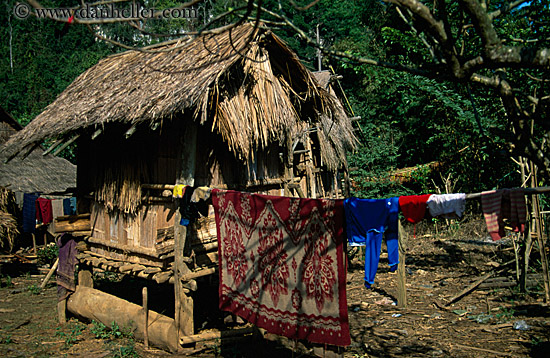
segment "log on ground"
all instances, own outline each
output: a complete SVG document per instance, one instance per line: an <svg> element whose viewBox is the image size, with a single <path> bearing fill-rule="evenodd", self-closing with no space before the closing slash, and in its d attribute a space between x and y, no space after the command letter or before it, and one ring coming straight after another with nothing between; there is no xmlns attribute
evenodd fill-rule
<svg viewBox="0 0 550 358"><path fill-rule="evenodd" d="M70 296L67 302L67 307L68 311L78 316L91 320L97 320L109 327L115 322L121 327L130 328L134 333L135 337L141 340L144 336L144 316L142 307L117 297L92 288L77 286L77 290ZM149 311L149 315L148 338L151 345L173 352L177 351L179 347L177 333L175 328L174 319L168 317L157 313L153 311Z"/></svg>

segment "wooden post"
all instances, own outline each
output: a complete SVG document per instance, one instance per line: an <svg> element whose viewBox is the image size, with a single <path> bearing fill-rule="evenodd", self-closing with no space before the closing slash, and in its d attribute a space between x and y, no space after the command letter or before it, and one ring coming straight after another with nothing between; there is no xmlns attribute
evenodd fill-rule
<svg viewBox="0 0 550 358"><path fill-rule="evenodd" d="M543 275L545 291L545 302L548 303L550 302L550 280L548 266L548 262L544 242L543 238L544 232L540 216L540 208L538 202L538 197L536 194L533 198L533 206L535 218L536 232L537 241L541 258L541 260Z"/></svg>
<svg viewBox="0 0 550 358"><path fill-rule="evenodd" d="M397 273L398 277L398 291L397 298L399 307L406 308L407 306L406 281L406 269L405 265L406 259L407 237L402 225L400 221L398 221L398 230L399 252L399 264Z"/></svg>
<svg viewBox="0 0 550 358"><path fill-rule="evenodd" d="M313 154L309 135L308 133L304 144L306 152L307 159L306 160L306 170L307 192L307 197L312 198L317 198L316 191L315 175L312 170L314 166Z"/></svg>
<svg viewBox="0 0 550 358"><path fill-rule="evenodd" d="M292 146L293 142L290 131L287 130L286 133L286 152L283 158L286 158L286 163L283 163L285 169L284 174L285 178L284 191L284 196L289 197L293 196L292 192L289 187L288 183L293 183L293 160L294 156Z"/></svg>
<svg viewBox="0 0 550 358"><path fill-rule="evenodd" d="M142 291L143 301L144 331L144 341L145 349L149 348L148 327L148 313L149 315L148 308L148 296L147 287L143 287Z"/></svg>
<svg viewBox="0 0 550 358"><path fill-rule="evenodd" d="M57 306L58 320L59 324L63 325L64 324L66 323L66 318L67 300L65 299L63 300L58 302Z"/></svg>
<svg viewBox="0 0 550 358"><path fill-rule="evenodd" d="M351 196L351 186L348 169L346 164L344 175L344 186L345 184L344 191L344 197L347 198Z"/></svg>
<svg viewBox="0 0 550 358"><path fill-rule="evenodd" d="M84 264L79 264L78 281L78 285L80 285L86 287L93 288L93 281L92 270L93 268L88 265Z"/></svg>
<svg viewBox="0 0 550 358"><path fill-rule="evenodd" d="M34 255L37 255L37 248L36 241L36 237L35 233L30 234L32 235L33 249Z"/></svg>
<svg viewBox="0 0 550 358"><path fill-rule="evenodd" d="M520 288L521 292L527 292L527 275L529 264L529 260L532 244L531 224L531 220L529 218L527 221L524 235L525 239L525 243L522 247L522 267L520 275Z"/></svg>
<svg viewBox="0 0 550 358"><path fill-rule="evenodd" d="M339 198L338 179L338 172L337 169L334 173L333 177L334 193L334 198L337 199Z"/></svg>
<svg viewBox="0 0 550 358"><path fill-rule="evenodd" d="M174 283L175 305L175 325L178 338L184 335L191 335L194 333L193 310L193 299L185 294L181 279L182 275L189 271L183 260L184 250L187 233L187 226L180 225L181 217L180 209L181 201L180 199L176 210L174 228ZM191 122L185 127L185 131L180 144L181 156L180 169L176 180L176 184L182 184L192 186L196 183L194 182L196 159L197 133L197 123Z"/></svg>

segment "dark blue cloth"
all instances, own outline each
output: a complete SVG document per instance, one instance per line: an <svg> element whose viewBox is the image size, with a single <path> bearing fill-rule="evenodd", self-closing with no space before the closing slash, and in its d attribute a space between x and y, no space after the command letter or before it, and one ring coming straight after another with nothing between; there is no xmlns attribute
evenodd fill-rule
<svg viewBox="0 0 550 358"><path fill-rule="evenodd" d="M74 197L69 198L63 199L63 207L64 215L76 215L76 198Z"/></svg>
<svg viewBox="0 0 550 358"><path fill-rule="evenodd" d="M387 199L369 199L349 198L344 200L344 205L346 221L346 231L348 242L350 246L365 246L365 286L369 287L373 284L378 266L381 250L381 245L384 233L388 250L388 258L391 270L395 271L399 262L398 245L398 212L399 208L398 197L394 197Z"/></svg>
<svg viewBox="0 0 550 358"><path fill-rule="evenodd" d="M29 194L25 193L23 199L23 208L22 213L23 219L22 226L23 232L28 233L34 233L36 226L36 206L35 202L40 196L35 193Z"/></svg>

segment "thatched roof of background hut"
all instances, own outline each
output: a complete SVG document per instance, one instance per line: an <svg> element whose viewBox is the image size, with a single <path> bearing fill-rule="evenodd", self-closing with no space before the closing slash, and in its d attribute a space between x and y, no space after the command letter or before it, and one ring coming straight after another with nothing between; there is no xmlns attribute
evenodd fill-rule
<svg viewBox="0 0 550 358"><path fill-rule="evenodd" d="M230 149L243 159L252 157L255 151L273 141L284 141L287 136L298 136L307 121L322 128L325 142L321 154L324 164L333 171L345 163L345 150L355 147L355 138L346 115L334 97L321 87L292 51L272 32L245 24L238 27L220 29L216 32L198 36L186 42L151 47L143 51L129 51L105 58L81 75L51 104L22 131L13 137L7 144L9 154L13 155L47 138L70 138L77 133L105 128L111 123L125 123L128 127L145 125L154 127L164 121L182 118L182 113L189 113L197 122L208 125L223 137Z"/></svg>
<svg viewBox="0 0 550 358"><path fill-rule="evenodd" d="M76 166L65 159L54 156L50 154L43 156L44 151L40 146L36 146L26 157L17 157L5 164L8 157L5 153L0 152L0 187L4 187L14 192L39 192L47 194L65 192L67 189L76 187ZM21 125L3 109L0 106L0 145L13 136L21 130Z"/></svg>

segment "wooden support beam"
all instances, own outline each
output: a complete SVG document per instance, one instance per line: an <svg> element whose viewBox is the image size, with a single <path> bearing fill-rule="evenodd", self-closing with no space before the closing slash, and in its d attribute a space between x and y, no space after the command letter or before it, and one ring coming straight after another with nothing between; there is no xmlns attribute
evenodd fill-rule
<svg viewBox="0 0 550 358"><path fill-rule="evenodd" d="M158 252L154 249L145 248L138 246L133 246L115 243L106 240L90 237L87 239L89 243L96 244L116 249L127 252L135 253L153 257L155 258L159 258Z"/></svg>
<svg viewBox="0 0 550 358"><path fill-rule="evenodd" d="M71 138L58 148L53 152L54 157L66 148L80 137L80 134L77 134Z"/></svg>
<svg viewBox="0 0 550 358"><path fill-rule="evenodd" d="M91 139L94 140L104 131L102 130L104 129L100 128L98 129L92 134Z"/></svg>
<svg viewBox="0 0 550 358"><path fill-rule="evenodd" d="M221 340L224 338L234 337L249 334L255 333L257 329L256 327L246 327L246 328L230 330L231 331L212 331L184 337L180 337L179 341L182 345L217 339Z"/></svg>
<svg viewBox="0 0 550 358"><path fill-rule="evenodd" d="M182 200L177 200L177 205L174 224L174 276L175 312L175 324L177 336L192 335L194 331L193 309L194 307L192 298L185 294L181 278L185 274L190 272L183 259L186 240L188 232L186 225L180 225ZM176 184L180 184L194 186L195 168L196 163L197 135L198 128L196 122L191 122L185 127L180 146L180 167L177 175Z"/></svg>
<svg viewBox="0 0 550 358"><path fill-rule="evenodd" d="M56 139L52 145L41 154L44 156L45 156L53 151L58 145L62 143L62 139L58 139L60 138Z"/></svg>
<svg viewBox="0 0 550 358"><path fill-rule="evenodd" d="M195 271L182 275L180 279L184 282L209 275L216 273L218 269L217 267L213 267L211 268L204 269L197 271ZM169 281L170 283L174 283L175 278L174 277L170 277Z"/></svg>
<svg viewBox="0 0 550 358"><path fill-rule="evenodd" d="M135 132L137 129L137 123L135 123L126 131L124 135L126 139L130 138Z"/></svg>

